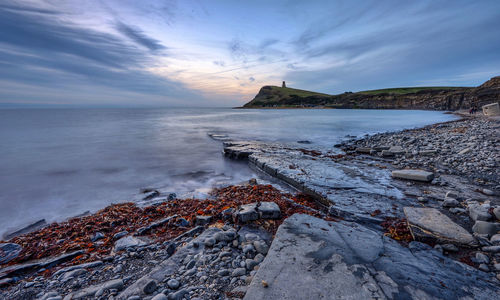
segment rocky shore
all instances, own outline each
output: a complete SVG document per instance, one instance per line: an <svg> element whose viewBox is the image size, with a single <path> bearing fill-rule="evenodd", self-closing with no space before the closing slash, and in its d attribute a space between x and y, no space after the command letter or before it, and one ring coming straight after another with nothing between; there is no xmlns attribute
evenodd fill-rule
<svg viewBox="0 0 500 300"><path fill-rule="evenodd" d="M142 209L131 203L111 206L93 215L76 218L21 235L0 243L0 296L6 299L289 299L491 299L500 298L500 119L474 117L415 129L358 138L348 138L342 143L325 149L303 141L292 145L246 141L231 141L227 136L215 135L211 137L224 142L224 154L230 158L246 160L254 168L295 189L298 193L288 193L269 185L259 185L254 179L245 185L215 189L209 199L178 199L161 195L153 190L145 190L145 197L162 200Z"/></svg>

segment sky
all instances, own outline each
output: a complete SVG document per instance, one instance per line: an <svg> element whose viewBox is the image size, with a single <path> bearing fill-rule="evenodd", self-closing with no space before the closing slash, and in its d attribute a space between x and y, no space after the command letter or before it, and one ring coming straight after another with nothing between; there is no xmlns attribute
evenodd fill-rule
<svg viewBox="0 0 500 300"><path fill-rule="evenodd" d="M226 107L239 106L252 99L263 85L280 85L284 79L289 87L334 94L353 91L406 86L477 86L492 77L500 75L500 1L412 1L408 0L380 1L321 1L157 0L38 0L20 1L0 0L0 104L9 106L36 105L162 107Z"/></svg>

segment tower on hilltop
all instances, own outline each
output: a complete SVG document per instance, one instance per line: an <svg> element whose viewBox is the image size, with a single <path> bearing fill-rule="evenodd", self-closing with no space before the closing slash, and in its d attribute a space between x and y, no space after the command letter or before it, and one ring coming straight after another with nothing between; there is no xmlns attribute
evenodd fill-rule
<svg viewBox="0 0 500 300"><path fill-rule="evenodd" d="M286 85L284 80L282 83L282 88L286 88Z"/></svg>

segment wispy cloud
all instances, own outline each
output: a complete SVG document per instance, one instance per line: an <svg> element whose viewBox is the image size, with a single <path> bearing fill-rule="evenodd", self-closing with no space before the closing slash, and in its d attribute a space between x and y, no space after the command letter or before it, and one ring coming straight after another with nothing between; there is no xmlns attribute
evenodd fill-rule
<svg viewBox="0 0 500 300"><path fill-rule="evenodd" d="M126 24L118 21L116 25L117 30L126 36L139 45L143 46L147 48L152 51L154 51L166 49L166 47L162 45L159 41L148 36L141 30Z"/></svg>
<svg viewBox="0 0 500 300"><path fill-rule="evenodd" d="M500 2L491 0L473 2L464 0L448 1L330 1L308 2L277 0L271 3L262 0L248 1L217 1L213 2L172 0L140 2L131 0L45 1L3 1L0 5L0 101L37 101L41 103L66 102L82 103L93 102L147 105L222 105L234 106L248 100L265 84L278 84L284 79L291 86L330 93L396 86L405 86L426 84L475 85L491 77L500 66Z"/></svg>

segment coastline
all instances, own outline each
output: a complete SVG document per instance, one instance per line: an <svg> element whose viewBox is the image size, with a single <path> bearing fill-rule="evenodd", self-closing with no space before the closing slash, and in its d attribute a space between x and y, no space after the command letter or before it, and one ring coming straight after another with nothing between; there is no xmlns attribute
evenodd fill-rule
<svg viewBox="0 0 500 300"><path fill-rule="evenodd" d="M491 233L473 232L474 221L498 224L491 208L500 205L498 179L498 150L494 147L498 139L499 120L480 117L468 117L459 112L460 119L429 125L422 128L377 134L365 138L351 140L337 145L344 153L322 153L312 148L305 149L273 144L246 142L225 142L224 149L227 156L237 159L246 159L259 170L292 186L309 196L284 194L269 186L258 185L254 182L240 187L235 186L216 191L218 203L213 200L175 199L139 210L131 204L121 204L108 207L92 215L53 225L11 240L32 248L41 234L46 234L38 246L49 241L57 243L56 237L70 237L57 250L48 248L39 258L75 251L84 251L56 265L27 270L3 277L1 293L13 299L20 299L28 295L40 297L51 292L61 295L72 295L73 299L87 286L96 284L101 287L84 297L98 294L116 296L120 299L137 294L146 297L155 293L215 297L224 293L239 300L245 293L255 294L257 288L251 279L259 277L259 268L247 268L247 264L257 266L263 262L268 250L256 251L255 241L248 241L245 232L249 227L258 232L257 245L273 248L272 237L285 218L297 213L307 214L321 219L352 222L389 236L407 246L417 240L424 241L446 257L479 268L474 270L495 276L496 252L484 251L449 240L445 243L429 233L425 238L412 231L410 236L400 225L405 216L404 207L417 206L439 210L455 223L471 232L482 247L497 247ZM267 201L277 203L281 214L279 219L263 220L259 219L245 223L239 219L240 206L254 202ZM155 280L155 287L150 294L145 291L146 282L140 280L155 270L156 263L148 264L147 260L172 262L174 257L185 252L182 259L175 262L181 270L168 275L166 282ZM204 275L197 276L186 266L195 255L190 252L212 237L221 245L219 249L206 245L205 257L214 257L208 266L196 264ZM436 176L431 183L390 178L389 171L405 168L425 169ZM357 187L347 180L342 184L325 187L314 184L319 179L326 180L338 168L352 172L352 178L359 177L364 181L361 187ZM481 160L472 168L461 169L463 158L473 160L472 153L485 161L493 157L493 167L481 165ZM120 220L135 215L127 226L96 223L96 219L106 219L109 213ZM115 252L117 239L112 237L125 229L133 234L123 236L135 242ZM443 165L433 166L433 161L446 157L457 156L455 165L443 169ZM479 135L481 146L477 148L472 147L460 157L458 153L466 149L462 145L470 141L473 135ZM100 262L96 265L61 272L61 267ZM438 141L439 134L448 137L458 136L458 140L442 143ZM69 271L98 269L101 276L85 271L66 276ZM206 278L211 267L228 271ZM113 288L104 288L102 282L120 280ZM231 239L215 238L217 232L237 236ZM213 217L207 224L203 224L196 215ZM168 284L174 278L182 283L182 289ZM84 235L72 237L73 233L90 226ZM319 177L310 172L322 165ZM482 178L482 173L491 171L490 177ZM98 231L105 236L94 241ZM15 258L9 265L25 261ZM197 286L207 284L213 287L201 289ZM379 182L369 176L382 176ZM401 191L404 195L399 198L395 190ZM145 228L148 234L136 234ZM178 216L165 222L164 217ZM233 257L235 264L223 257ZM483 138L491 144L484 147ZM473 133L467 133L468 128L475 128ZM440 152L449 145L450 151ZM482 264L476 257L483 258ZM48 284L45 278L52 278ZM485 264L484 255L489 259ZM272 263L271 257L265 262Z"/></svg>

